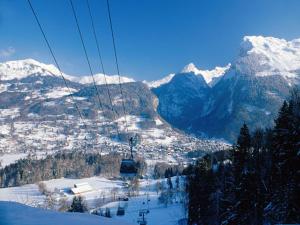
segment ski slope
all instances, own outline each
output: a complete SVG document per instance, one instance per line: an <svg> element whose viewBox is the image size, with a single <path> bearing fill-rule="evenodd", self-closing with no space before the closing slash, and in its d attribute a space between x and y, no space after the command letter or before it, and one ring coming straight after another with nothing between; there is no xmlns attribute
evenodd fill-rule
<svg viewBox="0 0 300 225"><path fill-rule="evenodd" d="M128 223L120 219L113 220L106 218L88 214L76 213L64 213L32 207L13 202L4 202L0 202L0 225L100 225L117 225L121 224L128 225L133 225L130 223Z"/></svg>
<svg viewBox="0 0 300 225"><path fill-rule="evenodd" d="M116 179L109 179L101 177L92 177L81 179L66 179L68 178L55 179L43 182L48 190L57 201L61 198L67 199L70 204L74 196L69 192L70 188L79 183L88 183L94 190L81 194L90 211L110 208L112 218L108 219L98 216L98 225L100 220L104 219L102 224L136 224L139 217L139 211L144 209L150 211L146 216L149 225L173 225L178 224L178 220L184 218L184 212L183 207L179 197L174 197L171 204L162 204L159 200L160 193L157 189L157 182L161 182L167 188L166 179L148 179L139 180L139 191L137 196L129 197L129 201L122 201L112 200L113 192L117 190L116 199L120 196L125 196L127 192L123 181ZM22 225L36 225L38 221L44 221L40 218L51 216L53 219L49 224L59 225L63 223L56 223L56 216L58 221L67 220L63 225L72 224L86 224L93 225L95 216L90 216L86 214L80 214L60 213L27 207L21 204L37 207L45 207L47 197L40 192L37 184L29 184L18 187L0 188L0 206L7 212L1 215L9 218L13 217L14 213L9 212L11 206L13 210L17 210L28 211L28 215L33 214L37 214L33 220L26 221L26 213L18 215L21 219L16 221L12 220L11 224ZM116 214L119 204L125 208L125 216L117 216ZM73 223L73 219L76 221L81 221L81 223ZM184 179L180 178L181 187ZM76 218L83 216L82 221ZM175 187L175 178L173 178L173 184ZM27 223L18 223L23 220ZM103 195L105 198L104 202L102 202ZM13 203L11 202L17 202L22 204ZM103 223L107 221L112 223ZM10 200L10 204L6 203ZM49 225L47 223L42 225Z"/></svg>

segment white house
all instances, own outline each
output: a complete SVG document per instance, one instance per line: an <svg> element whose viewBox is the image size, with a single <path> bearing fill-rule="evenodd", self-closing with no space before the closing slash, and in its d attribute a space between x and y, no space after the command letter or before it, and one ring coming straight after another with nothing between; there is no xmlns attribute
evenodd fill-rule
<svg viewBox="0 0 300 225"><path fill-rule="evenodd" d="M72 193L76 195L78 194L82 194L83 193L93 191L93 189L89 184L85 182L86 183L82 183L74 184L74 186L75 187L71 188Z"/></svg>

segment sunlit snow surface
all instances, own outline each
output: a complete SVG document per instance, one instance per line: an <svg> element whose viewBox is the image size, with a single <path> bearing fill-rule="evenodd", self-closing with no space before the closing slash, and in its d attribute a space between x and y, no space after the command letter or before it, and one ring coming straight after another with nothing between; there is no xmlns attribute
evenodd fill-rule
<svg viewBox="0 0 300 225"><path fill-rule="evenodd" d="M225 75L225 78L229 78L236 75L233 73L229 73L230 69L233 68L239 73L245 75L265 76L278 75L288 79L299 77L300 69L300 39L296 39L289 41L282 39L272 37L254 36L245 36L241 44L238 57L236 61L223 67L217 66L213 69L209 70L198 69L193 63L190 63L184 67L181 73L192 73L203 76L203 77L208 85L213 86L217 83L217 80ZM159 80L148 82L144 81L150 88L156 88L169 82L170 82L175 74L171 74Z"/></svg>
<svg viewBox="0 0 300 225"><path fill-rule="evenodd" d="M289 41L272 37L252 36L246 36L243 40L241 47L239 58L235 65L236 69L242 74L247 74L259 76L281 75L286 78L292 78L296 76L300 69L300 39Z"/></svg>
<svg viewBox="0 0 300 225"><path fill-rule="evenodd" d="M21 79L27 77L31 75L52 76L57 77L61 77L61 73L54 65L41 63L33 59L23 59L25 60L7 61L9 62L0 63L0 80L6 80ZM119 77L118 75L106 75L106 81L103 74L95 74L94 77L96 84L105 84L107 82L109 84L116 84L120 81L123 83L134 82L134 79L123 76ZM89 84L93 83L93 78L90 76L72 76L62 73L62 74L66 79L84 84ZM0 92L5 88L2 84L0 87Z"/></svg>
<svg viewBox="0 0 300 225"><path fill-rule="evenodd" d="M3 225L100 225L118 225L122 224L126 225L130 225L132 223L127 223L120 219L113 220L106 218L87 214L75 213L64 213L37 208L33 208L28 206L13 202L0 202L0 224Z"/></svg>
<svg viewBox="0 0 300 225"><path fill-rule="evenodd" d="M171 74L170 74L167 76L161 79L154 81L149 82L145 81L142 81L150 87L152 88L156 88L171 81L171 79L176 75L173 73Z"/></svg>
<svg viewBox="0 0 300 225"><path fill-rule="evenodd" d="M50 91L45 94L45 97L48 98L59 98L64 96L69 95L75 92L76 91L78 90L70 88L69 89L65 87L61 88L62 87L56 87L58 88L54 88Z"/></svg>
<svg viewBox="0 0 300 225"><path fill-rule="evenodd" d="M197 75L202 75L208 85L209 84L214 80L212 79L217 78L225 74L225 73L231 66L231 64L226 65L228 66L222 67L215 67L214 69L210 70L201 70L196 67L193 63L189 63L191 64L186 65L181 72L184 73L193 73Z"/></svg>
<svg viewBox="0 0 300 225"><path fill-rule="evenodd" d="M182 219L184 216L182 205L179 201L179 197L174 199L173 203L166 206L158 201L159 194L156 189L157 181L164 183L166 186L166 179L155 180L151 179L140 180L140 187L139 196L129 198L129 201L110 201L100 207L104 209L107 208L111 209L112 218L107 221L114 222L123 222L121 224L136 224L139 215L139 211L143 209L149 209L150 212L145 215L149 225L172 225L177 224L178 220ZM93 210L96 206L97 201L101 201L103 195L107 199L111 199L113 190L118 190L118 196L123 196L127 193L122 180L111 180L100 177L90 177L92 178L76 179L67 179L63 178L50 180L44 182L47 188L51 193L59 190L63 191L69 202L73 199L73 195L67 192L74 184L86 182L93 188L93 191L82 194L89 208ZM36 184L31 184L18 187L4 188L0 189L0 201L11 201L33 206L37 207L42 207L46 197L40 193ZM125 215L121 217L116 216L116 211L119 204L125 208ZM183 187L184 178L180 178L180 186ZM40 211L38 210L32 213L36 213L36 217L39 218ZM72 215L74 219L77 218L77 214L72 214L70 214L70 220ZM61 195L57 195L57 200L61 199ZM175 178L173 178L173 183L175 186ZM100 221L103 217L97 217ZM8 214L9 218L13 214ZM88 215L80 214L84 217ZM147 201L148 198L151 201Z"/></svg>
<svg viewBox="0 0 300 225"><path fill-rule="evenodd" d="M120 142L104 135L97 134L97 130L94 130L96 136L92 138L90 133L81 127L79 123L69 118L65 120L47 121L34 121L34 119L40 117L32 112L29 116L33 121L16 121L13 123L0 123L0 149L4 154L0 155L0 160L3 167L12 163L21 158L25 158L29 152L24 153L25 146L30 147L40 157L62 150L82 149L87 142L93 145L94 149L106 153L113 151L129 151L129 147L124 142ZM127 131L140 134L140 142L136 147L137 154L147 159L152 158L164 160L167 162L175 160L182 162L185 157L184 155L189 151L200 149L208 152L223 149L228 145L223 142L211 140L203 140L175 131L170 127L165 125L161 118L156 117L153 122L154 126L149 128L140 126L146 119L138 116L126 115L126 122L124 116L114 121L107 121L106 118L102 118L97 121L99 127L107 125L118 125L120 133ZM0 110L0 114L5 118L17 116L19 112L17 108L12 110ZM86 120L85 122L90 126L96 121ZM73 130L65 130L65 126L73 127ZM51 105L52 101L46 103Z"/></svg>

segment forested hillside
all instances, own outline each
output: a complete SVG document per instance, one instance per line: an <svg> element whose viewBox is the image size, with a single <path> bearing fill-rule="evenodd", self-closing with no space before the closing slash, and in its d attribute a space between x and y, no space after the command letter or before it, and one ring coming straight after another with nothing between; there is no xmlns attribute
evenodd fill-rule
<svg viewBox="0 0 300 225"><path fill-rule="evenodd" d="M189 171L187 190L189 195L188 214L188 218L189 224L203 224L207 225L224 224L296 224L300 223L300 94L299 89L293 89L289 100L284 102L275 121L275 126L271 129L256 129L252 134L245 123L241 129L236 144L232 149L229 159L225 159L217 160L208 156L198 160L195 166L191 167Z"/></svg>
<svg viewBox="0 0 300 225"><path fill-rule="evenodd" d="M43 159L37 159L30 157L19 160L15 163L8 166L0 170L0 188L6 187L17 186L34 183L45 180L61 178L61 177L72 178L78 178L89 177L97 175L110 176L117 176L119 173L121 158L120 154L111 154L102 156L101 154L97 153L71 152L66 153L58 153L54 155L49 155Z"/></svg>

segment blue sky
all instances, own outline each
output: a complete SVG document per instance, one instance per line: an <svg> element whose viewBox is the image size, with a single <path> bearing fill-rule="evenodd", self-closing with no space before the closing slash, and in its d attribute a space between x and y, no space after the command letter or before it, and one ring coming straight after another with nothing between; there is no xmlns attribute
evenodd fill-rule
<svg viewBox="0 0 300 225"><path fill-rule="evenodd" d="M300 0L294 0L110 0L121 73L139 80L154 80L162 77L170 73L180 71L182 67L190 62L194 62L200 69L211 69L217 66L223 66L235 59L243 36L248 35L258 35L271 36L288 39L300 38ZM53 63L26 0L0 0L0 61L28 58L33 58L46 63ZM88 75L89 72L68 0L31 0L37 12L64 72L74 75ZM104 64L108 74L116 74L112 44L108 22L105 0L90 0L104 60ZM84 33L84 38L93 67L94 72L100 72L95 43L93 38L85 0L74 0L80 23Z"/></svg>

